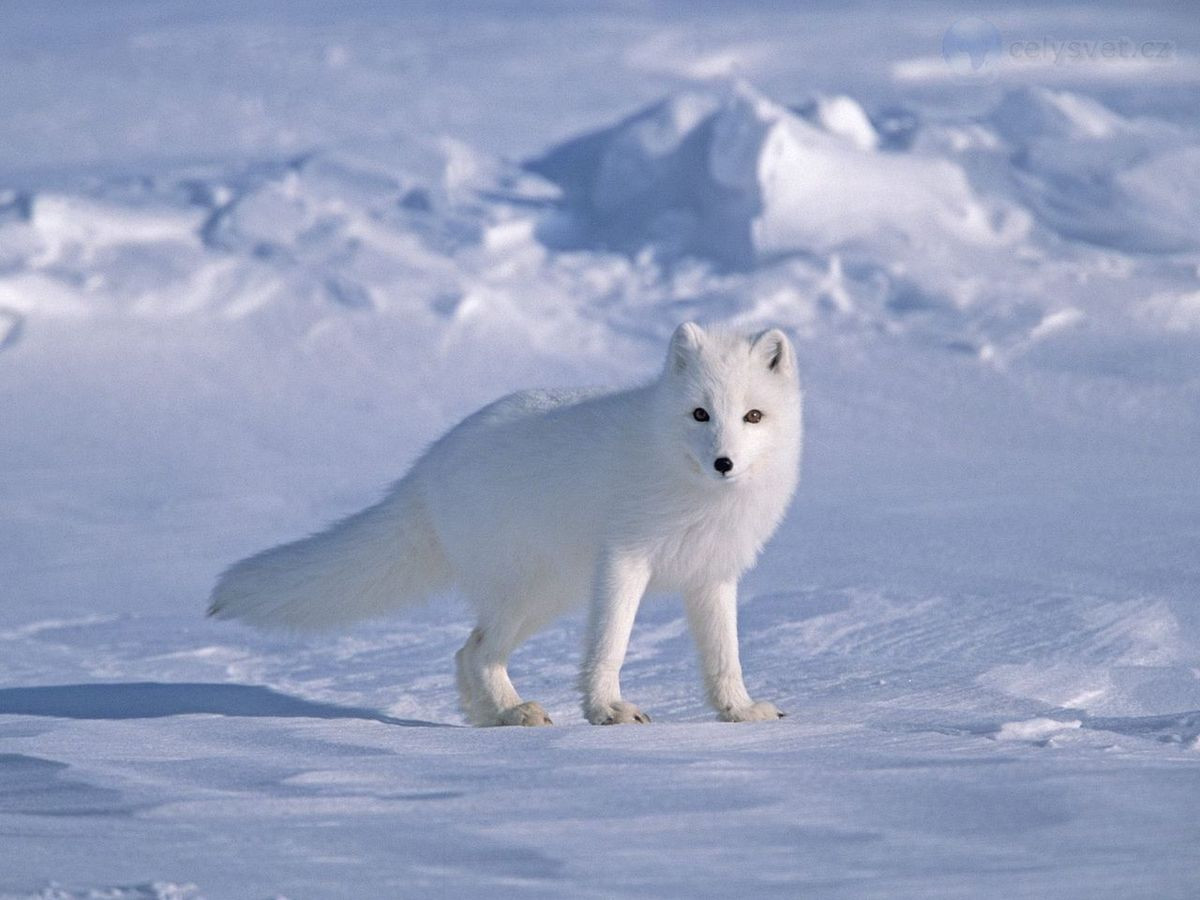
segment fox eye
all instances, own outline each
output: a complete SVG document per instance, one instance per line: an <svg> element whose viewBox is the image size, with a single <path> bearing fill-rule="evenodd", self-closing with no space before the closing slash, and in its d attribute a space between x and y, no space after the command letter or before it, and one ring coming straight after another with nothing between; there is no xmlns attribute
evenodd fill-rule
<svg viewBox="0 0 1200 900"><path fill-rule="evenodd" d="M703 408L698 407L693 410L692 415L695 420L699 422L704 422L709 421L710 417L708 412Z"/></svg>
<svg viewBox="0 0 1200 900"><path fill-rule="evenodd" d="M759 409L752 409L746 413L743 419L746 423L757 424L762 420L763 414Z"/></svg>

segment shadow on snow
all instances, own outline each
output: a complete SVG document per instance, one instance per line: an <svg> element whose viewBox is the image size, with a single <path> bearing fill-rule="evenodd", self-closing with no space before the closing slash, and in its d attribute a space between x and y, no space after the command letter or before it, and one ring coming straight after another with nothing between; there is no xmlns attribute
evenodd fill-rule
<svg viewBox="0 0 1200 900"><path fill-rule="evenodd" d="M142 682L134 683L81 684L0 689L0 714L39 716L99 720L154 718L194 714L213 714L236 717L268 717L365 720L400 726L436 726L440 723L390 717L371 709L316 702L287 695L262 686L213 683L169 683Z"/></svg>

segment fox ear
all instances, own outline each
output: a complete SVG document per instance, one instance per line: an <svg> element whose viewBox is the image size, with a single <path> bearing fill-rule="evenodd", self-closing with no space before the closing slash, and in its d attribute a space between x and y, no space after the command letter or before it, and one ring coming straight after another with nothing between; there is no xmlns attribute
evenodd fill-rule
<svg viewBox="0 0 1200 900"><path fill-rule="evenodd" d="M668 354L668 368L675 372L680 372L687 368L691 361L695 356L702 342L704 335L703 330L695 322L687 322L678 326L671 338Z"/></svg>
<svg viewBox="0 0 1200 900"><path fill-rule="evenodd" d="M761 333L754 338L751 343L751 353L765 365L768 370L782 374L794 372L795 368L794 353L790 341L784 332L778 329L772 329Z"/></svg>

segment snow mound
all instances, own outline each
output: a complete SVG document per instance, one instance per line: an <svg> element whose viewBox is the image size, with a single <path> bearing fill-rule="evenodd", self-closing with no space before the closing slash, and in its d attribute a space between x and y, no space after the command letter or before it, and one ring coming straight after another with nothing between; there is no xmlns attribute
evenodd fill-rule
<svg viewBox="0 0 1200 900"><path fill-rule="evenodd" d="M859 104L844 96L817 102L812 121L738 83L727 88L684 92L646 109L608 129L568 141L527 166L560 186L569 215L566 237L634 252L649 243L677 253L695 253L741 267L793 253L823 253L842 247L871 247L882 253L945 245L1005 246L1024 236L1024 219L1002 201L977 195L960 166L948 159L877 151L878 136Z"/></svg>
<svg viewBox="0 0 1200 900"><path fill-rule="evenodd" d="M428 300L461 292L462 272L472 267L456 263L454 256L493 246L509 227L510 212L502 204L484 205L478 198L483 185L503 184L508 176L499 164L450 139L411 139L316 151L296 159L249 164L171 169L131 179L113 178L12 196L0 209L0 349L19 338L23 317L83 316L104 312L144 317L210 313L234 320L271 306L314 309L361 310L408 304L412 297Z"/></svg>
<svg viewBox="0 0 1200 900"><path fill-rule="evenodd" d="M991 113L990 120L1000 134L1008 140L1022 141L1031 138L1053 137L1074 140L1104 139L1129 131L1128 122L1096 100L1079 94L1040 87L1023 87L1007 92Z"/></svg>
<svg viewBox="0 0 1200 900"><path fill-rule="evenodd" d="M880 144L880 138L874 126L860 104L852 98L844 95L837 95L832 97L820 97L815 101L813 110L816 120L825 131L843 137L862 150L873 150Z"/></svg>
<svg viewBox="0 0 1200 900"><path fill-rule="evenodd" d="M1008 722L1001 724L995 734L995 739L1002 741L1043 741L1058 733L1068 730L1078 729L1083 725L1080 720L1063 721L1042 717L1027 720Z"/></svg>
<svg viewBox="0 0 1200 900"><path fill-rule="evenodd" d="M1195 222L1200 221L1200 139L1164 122L1123 118L1094 99L1071 92L1032 87L1010 91L984 120L999 139L1011 170L1016 197L1046 225L1063 237L1135 253L1169 253L1195 250L1200 244Z"/></svg>

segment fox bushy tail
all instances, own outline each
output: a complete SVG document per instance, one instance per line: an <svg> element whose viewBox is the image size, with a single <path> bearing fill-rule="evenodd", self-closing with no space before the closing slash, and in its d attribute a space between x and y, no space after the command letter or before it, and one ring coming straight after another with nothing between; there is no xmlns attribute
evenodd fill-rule
<svg viewBox="0 0 1200 900"><path fill-rule="evenodd" d="M451 573L420 493L410 477L400 481L382 501L307 538L272 548L234 564L221 575L210 598L209 615L219 618L236 618L257 625L309 630L339 626L412 606L450 585Z"/></svg>

